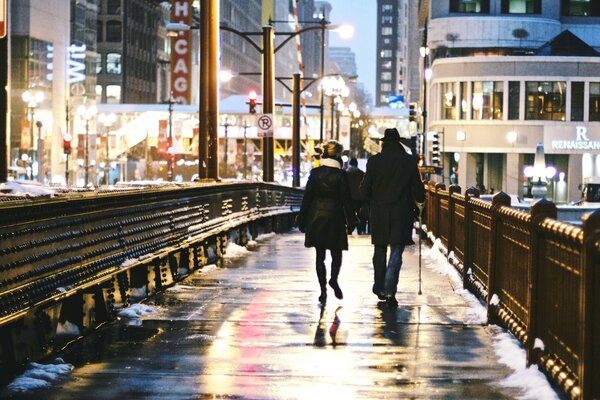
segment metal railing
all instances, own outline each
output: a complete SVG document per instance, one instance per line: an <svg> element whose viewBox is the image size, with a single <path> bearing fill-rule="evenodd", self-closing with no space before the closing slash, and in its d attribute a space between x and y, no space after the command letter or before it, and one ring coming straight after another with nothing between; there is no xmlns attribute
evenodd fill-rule
<svg viewBox="0 0 600 400"><path fill-rule="evenodd" d="M478 190L471 188L461 195L459 186L451 186L448 191L443 184L427 184L426 225L432 239L440 239L442 251L462 275L464 286L477 294L487 305L489 323L501 323L516 336L527 350L527 362L539 364L547 375L572 399L600 399L600 280L600 210L588 215L580 228L556 220L557 206L546 200L540 200L533 204L529 214L510 208L510 197L503 193L496 194L491 203L480 200Z"/></svg>
<svg viewBox="0 0 600 400"><path fill-rule="evenodd" d="M0 368L46 354L56 332L57 323L69 320L79 326L82 332L109 320L112 309L129 304L130 288L142 288L148 295L167 286L191 271L217 259L222 253L232 233L242 245L258 226L265 231L289 228L301 204L302 190L265 183L222 183L213 185L143 189L113 193L60 195L54 198L0 202L0 339Z"/></svg>

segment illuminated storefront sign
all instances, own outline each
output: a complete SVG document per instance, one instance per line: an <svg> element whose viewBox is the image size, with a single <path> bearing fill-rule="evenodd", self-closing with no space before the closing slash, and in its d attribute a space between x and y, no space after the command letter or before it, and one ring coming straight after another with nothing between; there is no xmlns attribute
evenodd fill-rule
<svg viewBox="0 0 600 400"><path fill-rule="evenodd" d="M600 150L600 140L591 140L589 136L587 127L577 126L575 129L575 134L571 133L571 139L553 139L551 142L551 148L557 150Z"/></svg>
<svg viewBox="0 0 600 400"><path fill-rule="evenodd" d="M187 30L178 32L178 36L173 38L171 42L172 49L171 54L171 86L173 94L173 98L180 104L191 104L191 31ZM191 0L173 0L171 11L171 21L175 23L183 23L190 26L192 25L191 5Z"/></svg>

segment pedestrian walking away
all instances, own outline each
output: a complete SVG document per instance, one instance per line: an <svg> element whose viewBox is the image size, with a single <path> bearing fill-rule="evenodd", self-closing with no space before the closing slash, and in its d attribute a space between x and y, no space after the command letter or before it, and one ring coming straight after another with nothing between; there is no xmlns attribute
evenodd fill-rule
<svg viewBox="0 0 600 400"><path fill-rule="evenodd" d="M359 220L359 224L356 229L358 234L363 234L367 233L368 209L368 205L366 197L363 195L359 189L360 185L365 174L362 170L358 168L358 162L356 158L352 157L349 161L349 165L346 171L350 187L351 196L355 214L356 214ZM349 234L352 233L353 226L349 228Z"/></svg>
<svg viewBox="0 0 600 400"><path fill-rule="evenodd" d="M369 200L370 210L369 223L372 243L374 247L373 263L374 275L373 293L381 300L386 300L387 304L393 307L397 306L396 294L400 270L402 265L402 256L405 246L412 243L412 234L415 202L423 203L425 198L424 186L419 174L416 158L408 154L400 142L400 136L397 128L386 129L382 141L382 151L368 159L365 176L360 186L360 190ZM390 250L390 256L387 260L388 245Z"/></svg>
<svg viewBox="0 0 600 400"><path fill-rule="evenodd" d="M305 247L316 247L316 271L320 289L319 301L325 304L327 297L327 285L325 259L327 249L331 252L331 275L329 283L338 299L343 299L343 293L338 282L338 278L342 262L342 251L348 249L347 230L358 223L352 205L349 185L346 173L342 168L343 163L341 158L343 146L336 141L329 141L322 148L322 154L319 167L312 169L308 179L298 219L298 226L301 232L305 232Z"/></svg>

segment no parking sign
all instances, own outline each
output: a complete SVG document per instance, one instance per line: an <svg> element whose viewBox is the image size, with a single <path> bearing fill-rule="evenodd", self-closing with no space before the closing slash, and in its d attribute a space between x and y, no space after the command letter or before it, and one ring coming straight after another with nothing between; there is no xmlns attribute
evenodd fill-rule
<svg viewBox="0 0 600 400"><path fill-rule="evenodd" d="M257 119L257 132L259 137L273 137L273 114L258 114Z"/></svg>

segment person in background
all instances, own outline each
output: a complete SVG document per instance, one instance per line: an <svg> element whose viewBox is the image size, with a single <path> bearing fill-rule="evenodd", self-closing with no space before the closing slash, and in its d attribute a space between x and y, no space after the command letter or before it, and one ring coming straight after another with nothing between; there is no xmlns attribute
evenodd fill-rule
<svg viewBox="0 0 600 400"><path fill-rule="evenodd" d="M359 224L357 227L357 233L362 234L366 233L366 229L368 217L368 205L366 197L360 192L359 188L365 173L358 168L358 162L356 158L352 157L349 161L347 170L346 171L348 178L353 206L354 206L354 210L359 219ZM351 234L352 230L347 233ZM354 227L352 225L349 229Z"/></svg>
<svg viewBox="0 0 600 400"><path fill-rule="evenodd" d="M311 170L307 183L298 219L298 226L301 232L305 232L305 247L316 247L316 271L321 292L319 298L320 303L325 303L327 298L327 285L325 261L326 250L330 250L331 260L331 276L329 283L338 299L343 299L343 293L338 282L338 278L342 262L342 251L348 249L347 228L358 223L352 206L350 190L346 173L342 168L343 163L341 158L343 147L338 141L329 141L323 145L321 158L319 166Z"/></svg>
<svg viewBox="0 0 600 400"><path fill-rule="evenodd" d="M366 173L360 187L363 194L369 199L370 207L369 223L372 243L374 247L373 263L374 269L374 283L371 291L381 300L385 300L390 307L396 307L398 303L395 297L396 293L404 248L408 244L412 243L413 213L415 202L423 203L425 199L424 187L420 177L416 157L408 154L400 142L400 135L396 128L386 129L382 141L382 151L368 159ZM387 261L387 251L389 245L391 252Z"/></svg>

